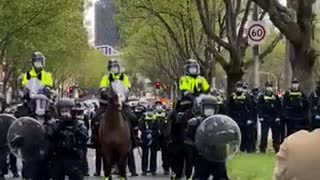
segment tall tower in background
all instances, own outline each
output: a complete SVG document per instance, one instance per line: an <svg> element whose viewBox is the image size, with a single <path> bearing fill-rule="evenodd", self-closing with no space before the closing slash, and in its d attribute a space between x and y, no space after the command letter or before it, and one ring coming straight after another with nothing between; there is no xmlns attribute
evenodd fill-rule
<svg viewBox="0 0 320 180"><path fill-rule="evenodd" d="M119 30L116 25L115 20L116 11L115 9L114 0L99 0L95 3L94 7L95 17L95 32L94 45L96 46L100 46L107 45L112 47L115 48L119 45L120 39Z"/></svg>

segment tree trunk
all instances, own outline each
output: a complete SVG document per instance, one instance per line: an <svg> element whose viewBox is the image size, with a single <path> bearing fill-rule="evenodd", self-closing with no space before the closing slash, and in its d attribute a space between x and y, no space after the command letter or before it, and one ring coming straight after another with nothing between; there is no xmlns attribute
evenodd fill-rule
<svg viewBox="0 0 320 180"><path fill-rule="evenodd" d="M295 78L299 80L301 89L302 89L305 94L308 95L312 92L314 83L313 72L313 65L310 63L308 62L312 62L312 60L310 56L305 53L305 51L298 50L298 53L296 49L295 54L295 59L292 61L295 61L295 63L292 63L292 66L293 78Z"/></svg>
<svg viewBox="0 0 320 180"><path fill-rule="evenodd" d="M239 81L241 81L243 74L242 72L234 73L235 72L229 73L227 71L227 94L228 96L232 94L234 92L236 83Z"/></svg>

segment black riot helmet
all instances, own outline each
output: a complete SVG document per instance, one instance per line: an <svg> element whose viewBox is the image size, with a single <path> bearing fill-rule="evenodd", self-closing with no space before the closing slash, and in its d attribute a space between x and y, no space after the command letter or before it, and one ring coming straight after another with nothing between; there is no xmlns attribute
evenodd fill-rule
<svg viewBox="0 0 320 180"><path fill-rule="evenodd" d="M79 103L76 103L72 110L72 117L76 118L78 120L83 120L84 118L84 112L85 108L83 107L81 103L77 102Z"/></svg>
<svg viewBox="0 0 320 180"><path fill-rule="evenodd" d="M185 64L185 73L190 76L196 76L200 75L200 66L198 62L196 60L192 59L188 59Z"/></svg>
<svg viewBox="0 0 320 180"><path fill-rule="evenodd" d="M118 62L116 60L112 59L113 60L109 60L107 67L108 71L115 74L119 74L120 72L120 66Z"/></svg>
<svg viewBox="0 0 320 180"><path fill-rule="evenodd" d="M193 103L193 112L197 115L201 115L207 117L211 116L215 114L216 114L217 109L218 105L218 101L216 97L208 94L209 95L201 95L195 99L196 103Z"/></svg>
<svg viewBox="0 0 320 180"><path fill-rule="evenodd" d="M40 52L34 52L32 55L31 62L32 60L32 65L35 70L35 71L40 72L45 66L45 59L44 55Z"/></svg>
<svg viewBox="0 0 320 180"><path fill-rule="evenodd" d="M72 110L75 106L75 101L73 99L69 98L64 98L60 99L57 103L57 108L59 116L62 120L71 120L72 118Z"/></svg>

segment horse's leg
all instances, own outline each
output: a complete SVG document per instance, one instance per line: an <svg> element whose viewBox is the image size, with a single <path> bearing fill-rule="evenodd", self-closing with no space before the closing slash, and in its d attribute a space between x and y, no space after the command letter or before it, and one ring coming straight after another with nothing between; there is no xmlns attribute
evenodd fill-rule
<svg viewBox="0 0 320 180"><path fill-rule="evenodd" d="M124 153L126 154L121 154L119 158L119 160L117 164L118 165L120 178L122 180L126 180L127 178L126 169L127 165L127 161L129 153Z"/></svg>
<svg viewBox="0 0 320 180"><path fill-rule="evenodd" d="M111 172L112 166L112 162L110 156L111 155L105 155L104 153L103 158L103 169L104 167L105 180L111 180L112 178Z"/></svg>

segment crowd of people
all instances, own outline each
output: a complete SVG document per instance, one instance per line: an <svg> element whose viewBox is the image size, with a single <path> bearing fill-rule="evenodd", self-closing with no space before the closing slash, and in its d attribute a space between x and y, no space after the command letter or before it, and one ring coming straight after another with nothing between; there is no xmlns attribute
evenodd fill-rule
<svg viewBox="0 0 320 180"><path fill-rule="evenodd" d="M141 175L145 176L149 174L155 176L161 170L157 167L158 151L161 151L163 173L167 175L172 174L171 179L181 179L184 175L188 179L206 179L211 175L217 180L229 180L225 162L212 162L198 153L195 147L195 131L204 119L215 114L224 114L232 118L240 128L242 140L239 151L250 153L256 153L258 125L258 120L261 125L261 141L259 147L260 153L266 153L267 149L269 128L272 132L273 151L278 152L281 144L287 136L303 129L309 130L320 127L320 81L315 91L308 97L299 89L299 81L293 79L291 88L282 95L276 94L272 82L266 82L263 89L255 88L251 90L245 82L237 82L235 90L231 95L225 96L218 91L211 88L205 78L201 75L200 66L196 60L190 59L185 64L185 75L180 78L179 89L181 96L170 110L160 101L156 101L147 107L141 104L134 106L125 106L121 113L130 125L130 152L128 158L128 168L132 176L138 176L134 152L135 147L139 149L142 170ZM36 119L40 116L45 120L43 124L50 142L49 152L41 160L24 162L22 176L26 179L37 179L42 180L46 179L61 180L66 176L71 180L83 179L83 176L89 176L89 170L87 157L88 147L95 149L95 171L94 176L101 176L101 172L103 161L99 138L100 117L108 105L110 98L110 93L108 89L113 81L120 80L125 88L130 89L131 85L128 76L121 72L119 63L112 59L108 64L108 74L103 77L100 83L100 92L101 96L100 105L92 104L95 112L89 111L85 115L85 106L70 98L60 98L52 107L48 104L45 114L38 114L37 108L33 108L26 102L34 102L27 94L24 98L26 103L16 112L16 117L29 116ZM22 81L22 86L26 86L29 80L33 78L39 79L45 88L44 95L48 93L53 84L51 75L43 70L45 57L37 51L32 58L33 69L25 74ZM10 153L10 168L14 177L19 176L16 164L16 158ZM4 179L8 166L4 157L0 163L0 178Z"/></svg>

